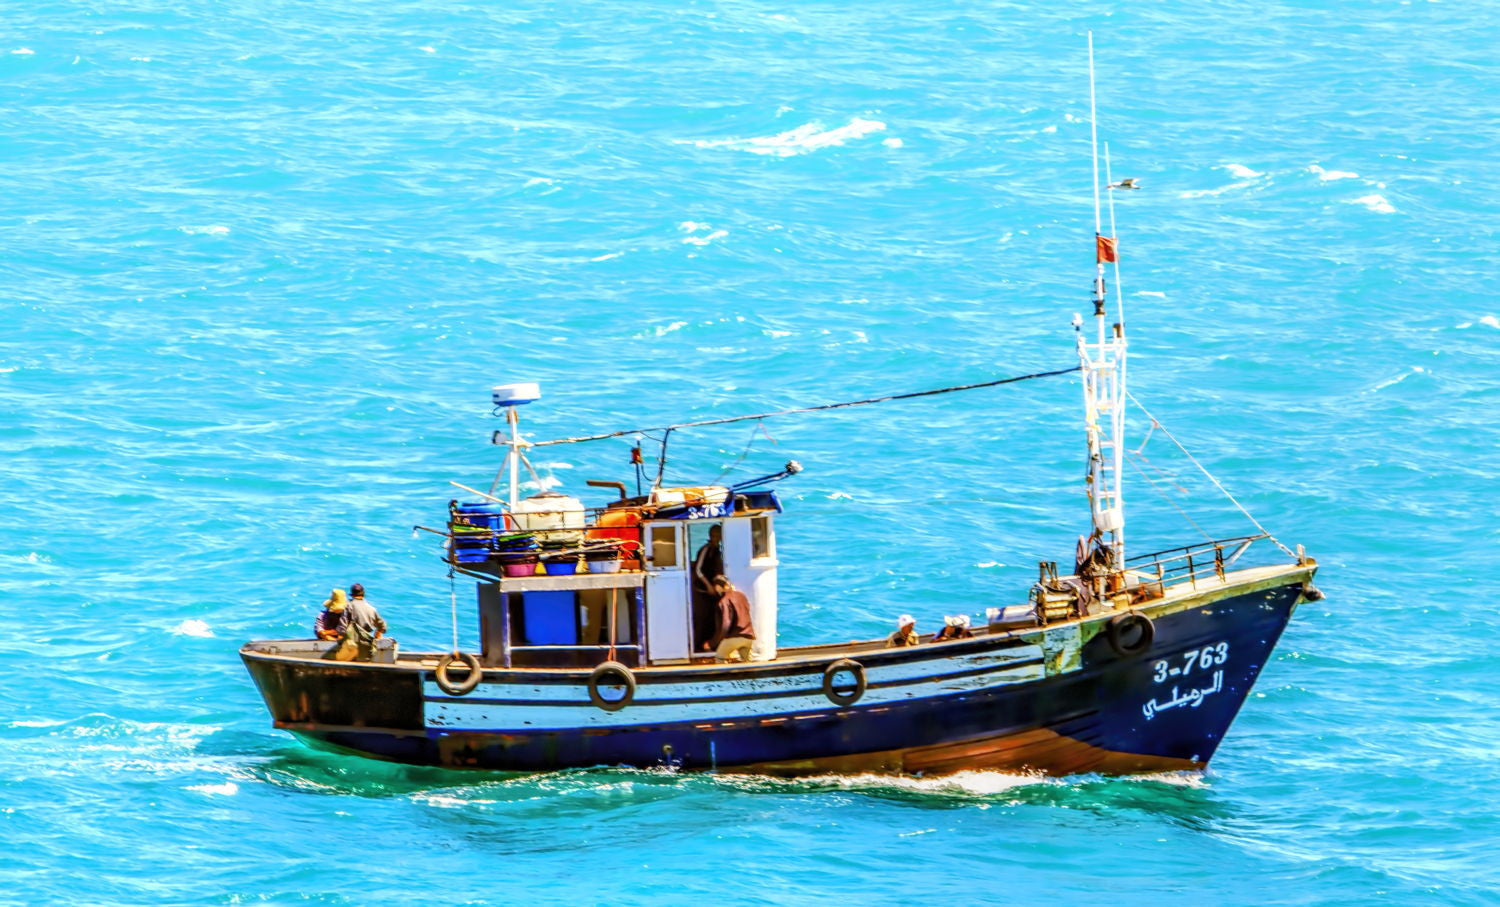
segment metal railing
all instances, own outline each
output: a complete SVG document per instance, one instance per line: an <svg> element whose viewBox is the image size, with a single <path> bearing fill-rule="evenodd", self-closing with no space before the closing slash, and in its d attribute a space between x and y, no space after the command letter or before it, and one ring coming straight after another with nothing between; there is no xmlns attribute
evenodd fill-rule
<svg viewBox="0 0 1500 907"><path fill-rule="evenodd" d="M1256 541L1270 537L1266 533L1219 540L1134 556L1126 559L1125 571L1143 582L1155 582L1164 587L1187 583L1196 586L1199 580L1212 576L1220 580L1224 579L1225 573Z"/></svg>

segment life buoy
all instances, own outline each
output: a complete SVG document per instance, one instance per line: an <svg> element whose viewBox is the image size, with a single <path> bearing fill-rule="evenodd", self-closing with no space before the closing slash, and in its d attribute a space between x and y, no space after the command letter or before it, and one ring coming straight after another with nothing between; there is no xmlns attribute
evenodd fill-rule
<svg viewBox="0 0 1500 907"><path fill-rule="evenodd" d="M603 710L614 712L623 709L633 701L637 687L635 676L627 666L615 661L605 661L597 666L590 675L588 682L588 692L591 703ZM600 686L622 686L625 690L619 699L608 699L601 695Z"/></svg>
<svg viewBox="0 0 1500 907"><path fill-rule="evenodd" d="M442 657L435 670L435 683L445 693L452 696L462 696L474 690L482 678L482 670L478 658L474 655L455 651ZM456 661L461 661L469 670L462 681L456 684L448 679L448 669Z"/></svg>
<svg viewBox="0 0 1500 907"><path fill-rule="evenodd" d="M1118 656L1127 657L1143 654L1150 649L1154 640L1154 623L1145 615L1135 610L1124 614L1118 614L1111 618L1106 626L1108 642Z"/></svg>
<svg viewBox="0 0 1500 907"><path fill-rule="evenodd" d="M822 687L825 696L836 705L847 706L854 704L862 697L867 687L865 669L859 662L849 659L840 659L828 665L824 673ZM851 689L838 689L835 685L835 676L842 672L849 672L854 676L855 686Z"/></svg>

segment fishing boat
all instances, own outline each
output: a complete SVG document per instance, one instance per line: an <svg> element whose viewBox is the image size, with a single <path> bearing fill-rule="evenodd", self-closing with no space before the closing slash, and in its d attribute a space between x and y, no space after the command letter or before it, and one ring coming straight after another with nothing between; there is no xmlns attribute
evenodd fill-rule
<svg viewBox="0 0 1500 907"><path fill-rule="evenodd" d="M1076 368L835 405L864 405L1076 372L1081 379L1088 458L1088 525L1062 571L1054 561L1039 564L1037 583L986 609L975 627L901 646L886 639L779 646L777 522L787 516L774 485L798 474L799 464L733 486L665 483L666 444L675 430L833 406L663 426L655 480L644 483L646 455L634 448L637 489L608 478L587 483L614 497L592 504L552 490L523 496L522 469L538 481L526 452L546 445L624 436L631 430L536 442L521 434L519 411L541 397L536 384L495 387L491 400L508 425L491 439L507 451L489 492L468 489L475 501L450 501L447 524L437 532L450 576L474 582L479 644L475 652L459 652L456 595L451 651L407 652L387 643L340 661L338 642L312 639L252 641L239 651L277 726L317 746L410 764L517 771L609 766L795 775L866 772L929 775L971 770L1127 773L1204 769L1232 724L1299 603L1315 598L1316 561L1265 532L1128 556L1122 480L1127 344L1123 313L1107 311L1106 264L1119 268L1111 202L1110 234L1103 233L1096 152L1093 320L1073 316ZM725 661L709 650L718 600L703 590L706 561L746 598L754 630L747 658ZM1133 181L1110 182L1106 149L1104 191L1134 188ZM964 610L935 588L932 604Z"/></svg>

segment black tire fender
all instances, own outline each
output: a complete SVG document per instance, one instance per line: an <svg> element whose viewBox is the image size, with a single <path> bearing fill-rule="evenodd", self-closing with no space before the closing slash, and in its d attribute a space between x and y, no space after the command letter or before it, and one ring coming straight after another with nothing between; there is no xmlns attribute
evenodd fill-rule
<svg viewBox="0 0 1500 907"><path fill-rule="evenodd" d="M867 681L864 667L858 662L851 659L838 659L827 666L823 675L822 688L826 697L837 706L850 706L857 702L867 690ZM851 690L839 690L835 688L835 675L846 671L853 674L856 686Z"/></svg>
<svg viewBox="0 0 1500 907"><path fill-rule="evenodd" d="M439 661L434 673L437 686L445 693L451 696L463 696L474 690L481 681L483 672L478 658L472 654L455 651L446 655ZM461 662L467 667L467 673L463 680L456 684L449 680L448 669L456 662Z"/></svg>
<svg viewBox="0 0 1500 907"><path fill-rule="evenodd" d="M1140 655L1149 651L1154 641L1154 623L1144 614L1137 611L1114 615L1106 625L1107 638L1111 648L1122 658ZM1138 635L1131 641L1132 632Z"/></svg>
<svg viewBox="0 0 1500 907"><path fill-rule="evenodd" d="M588 695L592 704L605 711L618 711L626 707L634 700L637 689L637 682L634 674L629 667L616 661L605 661L597 666L590 675L588 682ZM606 699L599 690L602 685L618 685L624 687L624 694L617 700Z"/></svg>

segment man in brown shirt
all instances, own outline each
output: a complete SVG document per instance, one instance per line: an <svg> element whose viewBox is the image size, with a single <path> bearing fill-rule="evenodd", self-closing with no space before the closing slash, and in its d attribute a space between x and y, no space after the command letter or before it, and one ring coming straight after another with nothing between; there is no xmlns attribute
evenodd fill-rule
<svg viewBox="0 0 1500 907"><path fill-rule="evenodd" d="M734 587L723 574L713 577L712 585L719 597L717 604L719 617L717 629L709 644L716 652L717 660L725 662L749 661L755 636L752 623L750 605L745 595Z"/></svg>

